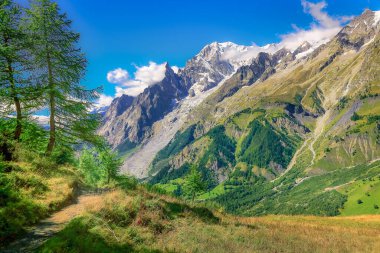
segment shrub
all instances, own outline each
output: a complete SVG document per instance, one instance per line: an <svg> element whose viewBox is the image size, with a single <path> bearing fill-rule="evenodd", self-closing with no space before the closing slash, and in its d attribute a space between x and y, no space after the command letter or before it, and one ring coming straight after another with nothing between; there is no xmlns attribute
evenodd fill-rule
<svg viewBox="0 0 380 253"><path fill-rule="evenodd" d="M42 156L36 156L32 162L32 164L33 168L37 170L39 172L44 174L48 173L53 170L57 169L57 165L53 159L40 155Z"/></svg>
<svg viewBox="0 0 380 253"><path fill-rule="evenodd" d="M357 201L358 204L362 204L364 202L360 199L358 200Z"/></svg>
<svg viewBox="0 0 380 253"><path fill-rule="evenodd" d="M43 217L47 215L47 210L40 206L35 204L29 200L22 199L16 202L8 201L6 206L0 209L0 243L8 241L7 239L15 236L23 231L25 226L30 225L36 222Z"/></svg>
<svg viewBox="0 0 380 253"><path fill-rule="evenodd" d="M354 121L356 121L360 119L360 117L355 111L351 117L351 120Z"/></svg>
<svg viewBox="0 0 380 253"><path fill-rule="evenodd" d="M52 160L54 160L58 165L71 164L75 164L75 160L76 161L74 153L72 149L68 148L60 147L56 147L55 150L52 155Z"/></svg>

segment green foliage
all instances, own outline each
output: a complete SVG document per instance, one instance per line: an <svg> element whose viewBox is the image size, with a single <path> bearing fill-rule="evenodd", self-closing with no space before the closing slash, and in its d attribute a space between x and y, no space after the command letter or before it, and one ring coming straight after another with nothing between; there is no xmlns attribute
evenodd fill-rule
<svg viewBox="0 0 380 253"><path fill-rule="evenodd" d="M207 136L210 137L211 141L203 155L199 158L199 162L195 165L198 167L207 188L210 189L217 185L216 179L214 174L210 169L211 165L215 163L220 169L227 169L235 164L235 141L228 137L225 132L225 126L220 125L208 131ZM151 184L161 183L165 184L172 180L184 177L186 173L190 170L190 163L185 163L179 168L175 169L165 160L167 155L171 156L183 148L183 145L188 142L192 142L193 137L193 133L195 126L192 126L180 135L177 135L177 139L172 142L175 143L181 143L181 145L170 146L161 157L165 159L155 163L156 170L160 166L156 175L154 175L150 181ZM177 191L177 193L182 192L182 189Z"/></svg>
<svg viewBox="0 0 380 253"><path fill-rule="evenodd" d="M202 174L208 190L217 185L216 176L212 170L210 170L210 167L215 164L220 169L227 170L235 165L235 150L236 142L232 139L227 136L225 132L225 128L223 125L219 125L209 131L207 134L211 139L211 142L206 151L203 155L199 160L198 167Z"/></svg>
<svg viewBox="0 0 380 253"><path fill-rule="evenodd" d="M9 239L23 232L25 226L29 225L34 223L47 214L47 209L39 205L35 204L32 200L25 198L21 195L20 190L24 188L33 189L31 194L37 195L48 190L47 186L37 179L35 178L27 178L21 177L16 174L7 174L10 172L0 172L0 245Z"/></svg>
<svg viewBox="0 0 380 253"><path fill-rule="evenodd" d="M115 177L116 185L118 187L126 191L133 190L134 190L137 188L138 184L138 182L136 178L123 175L119 175Z"/></svg>
<svg viewBox="0 0 380 253"><path fill-rule="evenodd" d="M32 150L36 153L41 153L43 142L47 156L53 155L62 163L73 162L72 153L61 152L64 147L67 151L75 144L81 143L80 140L97 145L101 145L101 139L94 133L98 127L99 119L97 115L89 113L92 106L92 101L97 98L99 90L87 90L79 84L86 67L86 60L78 45L79 35L71 30L71 23L66 14L61 12L57 4L49 0L31 0L30 8L25 10L21 8L11 0L1 1L0 16L0 79L1 127L7 125L6 131L1 131L0 142L0 150L6 160L19 159L21 154L12 154L15 150L19 151ZM48 139L46 131L34 125L27 116L32 112L44 106L49 109L50 115ZM4 118L15 118L5 123ZM15 147L19 143L23 144L23 148ZM59 148L59 152L53 152L55 147Z"/></svg>
<svg viewBox="0 0 380 253"><path fill-rule="evenodd" d="M218 163L218 167L221 167L230 165L234 165L235 161L235 155L234 157L236 142L227 136L225 132L225 126L220 125L210 130L207 134L212 140L211 144L208 149L206 153L200 162L200 166L205 166L204 162L212 159L216 159Z"/></svg>
<svg viewBox="0 0 380 253"><path fill-rule="evenodd" d="M69 147L65 147L57 146L56 147L52 155L51 160L56 161L54 162L58 165L70 164L74 165L76 162L75 153L73 149Z"/></svg>
<svg viewBox="0 0 380 253"><path fill-rule="evenodd" d="M351 117L351 120L354 121L356 121L360 119L360 117L355 111Z"/></svg>
<svg viewBox="0 0 380 253"><path fill-rule="evenodd" d="M344 206L341 213L345 216L348 215L373 214L379 214L379 210L373 207L379 204L380 196L380 181L378 176L374 177L371 177L365 180L359 180L348 184L338 190L341 193L347 195L347 201Z"/></svg>
<svg viewBox="0 0 380 253"><path fill-rule="evenodd" d="M90 185L96 186L103 183L106 177L105 171L101 170L99 166L99 160L97 152L95 149L84 149L81 154L80 158L79 159L79 164L78 168L82 173L84 176L85 182Z"/></svg>
<svg viewBox="0 0 380 253"><path fill-rule="evenodd" d="M33 60L30 54L30 45L29 40L25 33L25 30L21 23L23 16L23 12L20 6L11 0L3 0L0 4L0 93L0 102L1 106L0 117L8 117L11 115L15 115L15 127L12 131L11 139L19 140L22 129L22 121L27 114L24 110L30 110L40 105L39 98L41 94L41 90L35 82L31 82L31 73L27 70L32 68L33 64Z"/></svg>
<svg viewBox="0 0 380 253"><path fill-rule="evenodd" d="M169 164L168 165L167 159L172 156L177 154L178 153L186 146L194 141L194 132L196 128L196 125L192 125L182 132L177 132L175 136L173 137L172 141L161 150L158 152L151 164L151 168L150 171L151 173L165 171L166 171L167 173Z"/></svg>
<svg viewBox="0 0 380 253"><path fill-rule="evenodd" d="M129 200L125 201L125 196L118 195L119 199L113 200L100 210L91 214L73 220L60 232L41 246L36 252L147 252L163 252L154 249L152 243L157 237L161 235L165 236L165 232L172 231L175 221L187 219L191 222L197 221L207 225L216 225L220 223L220 218L216 217L210 210L202 206L191 206L185 203L147 192L144 191L132 196L127 195ZM178 252L166 249L164 252Z"/></svg>
<svg viewBox="0 0 380 253"><path fill-rule="evenodd" d="M183 148L194 140L194 133L196 126L197 125L193 125L189 127L184 131L181 133L182 132L177 132L172 141L163 149L158 152L155 158L155 161L162 160L167 158L180 152Z"/></svg>
<svg viewBox="0 0 380 253"><path fill-rule="evenodd" d="M347 104L349 100L347 97L342 97L339 101L337 106L337 110L343 110Z"/></svg>
<svg viewBox="0 0 380 253"><path fill-rule="evenodd" d="M94 148L90 149L85 147L79 159L79 164L78 169L83 173L86 183L93 186L99 186L103 184L109 184L111 180L117 178L118 171L122 163L117 154L113 152L108 148L102 148L101 150Z"/></svg>
<svg viewBox="0 0 380 253"><path fill-rule="evenodd" d="M188 163L184 163L180 168L171 170L171 168L169 165L169 164L159 171L149 182L150 184L154 184L161 183L165 184L172 180L183 177L184 176L187 174L190 168L190 164Z"/></svg>
<svg viewBox="0 0 380 253"><path fill-rule="evenodd" d="M296 146L293 142L293 140L284 134L280 133L264 118L260 118L251 122L249 126L250 130L248 134L242 142L239 152L237 154L239 161L244 162L250 165L256 165L262 168L268 168L272 161L280 165L284 168L288 165L295 151Z"/></svg>
<svg viewBox="0 0 380 253"><path fill-rule="evenodd" d="M49 157L38 155L40 156L37 156L32 160L31 165L39 172L45 174L55 169L57 169L58 165L56 162Z"/></svg>
<svg viewBox="0 0 380 253"><path fill-rule="evenodd" d="M14 129L15 129L17 123L15 119L0 119L0 153L7 157L5 160L31 161L37 156L43 154L47 141L47 135L46 131L35 123L31 121L22 120L22 128L23 130L21 134L18 142L12 138Z"/></svg>
<svg viewBox="0 0 380 253"><path fill-rule="evenodd" d="M73 31L71 27L71 20L68 19L66 14L61 12L57 4L49 0L32 0L30 7L26 12L25 25L28 37L31 39L33 45L30 49L33 56L34 77L39 83L43 84L44 98L43 102L48 107L50 115L49 126L49 140L46 151L46 155L51 155L57 143L62 146L69 146L80 142L79 140L97 144L101 141L96 137L95 132L98 127L98 115L89 113L92 105L91 101L98 97L98 90L87 90L78 83L85 74L86 63L86 59L78 46L79 34Z"/></svg>
<svg viewBox="0 0 380 253"><path fill-rule="evenodd" d="M367 165L362 165L342 170L336 170L329 173L311 177L298 184L294 182L302 175L296 168L287 174L287 176L275 182L269 182L262 178L257 177L251 182L244 181L237 184L223 195L219 196L215 200L225 207L226 211L241 215L289 214L304 214L328 216L334 216L343 213L352 213L352 210L346 210L347 199L352 198L346 194L333 190L326 191L326 189L345 184L354 180L358 182L363 179L371 178L378 175L380 172L379 162ZM224 183L227 187L234 182L230 180ZM355 206L358 206L356 201L359 198L355 197ZM363 191L361 196L366 196ZM353 209L351 204L348 208ZM364 203L359 206L364 206ZM371 207L373 206L373 201Z"/></svg>
<svg viewBox="0 0 380 253"><path fill-rule="evenodd" d="M117 153L113 152L108 148L101 150L99 154L100 165L105 172L106 172L107 182L109 184L111 179L117 177L119 170L119 169L122 164L122 162L119 157Z"/></svg>
<svg viewBox="0 0 380 253"><path fill-rule="evenodd" d="M200 173L195 165L192 165L190 171L190 172L186 177L185 179L184 190L187 195L191 196L193 202L196 194L201 192L205 189L205 185L202 178L202 174Z"/></svg>

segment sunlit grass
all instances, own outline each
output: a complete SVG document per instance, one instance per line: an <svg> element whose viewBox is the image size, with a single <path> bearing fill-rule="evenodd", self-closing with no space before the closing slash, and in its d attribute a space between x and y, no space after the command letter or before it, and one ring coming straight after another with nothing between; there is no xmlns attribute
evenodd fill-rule
<svg viewBox="0 0 380 253"><path fill-rule="evenodd" d="M239 217L227 215L218 211L211 212L198 204L194 205L172 197L148 192L142 188L126 193L119 191L114 192L105 199L107 204L98 212L92 212L82 218L74 220L66 229L50 240L41 248L39 252L71 252L82 248L86 252L215 252L219 253L228 252L375 252L380 246L380 216L330 217L300 216L287 216ZM97 239L88 244L89 238Z"/></svg>

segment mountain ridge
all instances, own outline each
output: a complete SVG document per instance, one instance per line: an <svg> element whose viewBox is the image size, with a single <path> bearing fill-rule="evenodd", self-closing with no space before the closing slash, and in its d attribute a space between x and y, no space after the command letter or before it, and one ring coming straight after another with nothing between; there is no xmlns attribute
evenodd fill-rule
<svg viewBox="0 0 380 253"><path fill-rule="evenodd" d="M197 130L200 135L205 134L218 120L208 117L198 117L208 111L217 118L225 117L227 111L237 112L241 107L239 103L249 98L250 103L256 104L261 100L253 101L254 97L245 95L241 97L242 90L253 84L260 85L273 75L284 76L298 68L305 62L312 61L320 61L318 68L314 67L307 75L311 76L329 66L336 58L350 54L350 50L360 50L366 43L370 43L378 27L366 25L372 22L376 24L376 12L366 11L346 26L328 43L316 48L306 41L302 43L293 51L282 48L271 54L263 52L257 52L257 56L249 60L250 64L234 61L234 54L249 51L246 47L229 42L221 43L214 42L204 47L199 54L189 60L186 66L178 71L178 75L185 94L177 102L172 108L171 112L177 111L168 116L169 111L163 115L149 126L143 138L139 140L141 144L135 144L127 149L134 148L131 154L127 155L123 168L123 172L130 173L129 167L134 168L132 174L139 177L148 177L148 170L157 171L153 168L148 169L151 159L146 159L148 155L144 154L144 150L151 150L147 153L153 157L160 149L154 148L155 152L145 146L157 144L157 136L161 136L164 144L169 143L174 136L176 131L182 131L192 124L202 121L203 126ZM296 117L306 118L311 122L320 115L326 112L325 105L319 105L330 101L323 98L323 92L318 87L310 86L306 91L309 95L302 97L304 114ZM198 102L193 105L187 104L181 114L181 101L188 100L193 97ZM319 54L327 54L327 47L334 52L326 59L317 59ZM162 135L159 129L167 129L162 124L169 124L170 134ZM261 48L270 51L279 47L272 44ZM225 55L231 47L235 52L229 56L231 60L226 59ZM250 55L255 55L259 47L252 45ZM143 156L147 162L136 162L137 156ZM234 100L239 97L238 104L229 104L230 99ZM275 85L273 91L286 88ZM349 93L350 88L347 84L344 92ZM279 100L284 102L288 102L287 98ZM166 146L160 143L159 148ZM247 71L251 72L248 79ZM170 120L164 121L165 117ZM135 166L140 163L139 168ZM308 100L313 103L311 106ZM155 141L150 141L156 137ZM182 120L177 121L178 117Z"/></svg>
<svg viewBox="0 0 380 253"><path fill-rule="evenodd" d="M203 174L203 178L207 182L209 194L199 195L200 199L211 199L227 207L230 212L247 215L260 215L266 213L298 214L311 212L311 214L323 213L338 214L343 210L346 201L350 202L350 195L340 189L350 189L359 183L359 178L373 179L379 169L378 163L380 146L379 98L379 45L380 41L379 26L368 25L375 21L375 12L366 11L341 30L332 40L301 59L294 58L284 67L279 64L274 67L275 71L267 78L247 80L244 84L238 71L235 75L240 78L231 78L193 110L187 123L169 145L186 142L178 151L175 147L170 147L175 153L159 152L153 165L151 183L180 192L182 185L181 181L186 174L190 163L196 165ZM225 97L223 85L237 86L236 92ZM194 124L196 131L192 134L193 138L185 138L188 129L193 128ZM230 150L220 149L220 143L231 143ZM302 207L313 204L327 201L325 206ZM285 208L278 204L288 202ZM324 191L332 188L336 191Z"/></svg>

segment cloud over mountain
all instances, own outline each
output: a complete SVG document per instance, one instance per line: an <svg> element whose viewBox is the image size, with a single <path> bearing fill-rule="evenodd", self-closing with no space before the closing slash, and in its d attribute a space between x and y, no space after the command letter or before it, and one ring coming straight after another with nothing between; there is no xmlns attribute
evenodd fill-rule
<svg viewBox="0 0 380 253"><path fill-rule="evenodd" d="M124 94L132 96L136 96L141 93L149 86L161 81L165 76L165 63L161 64L158 64L152 61L150 61L148 66L141 66L143 67L136 66L136 70L134 74L134 78L132 80L129 74L126 70L119 68L109 72L107 75L107 80L111 83L117 84L116 88L116 97L120 96Z"/></svg>
<svg viewBox="0 0 380 253"><path fill-rule="evenodd" d="M342 27L344 23L352 19L352 17L345 16L339 17L331 17L325 10L327 3L323 1L316 3L309 2L305 0L301 1L305 13L309 14L313 17L315 21L310 25L310 29L302 29L293 24L293 27L295 31L288 34L281 35L282 42L280 43L289 49L294 50L303 42L307 41L313 45L317 46L326 42L338 33Z"/></svg>
<svg viewBox="0 0 380 253"><path fill-rule="evenodd" d="M136 96L143 92L149 86L159 82L165 77L165 67L166 63L158 64L152 61L151 60L147 66L135 66L136 70L134 73L134 78L131 78L131 76L127 70L120 68L115 69L107 73L107 81L112 84L116 84L115 89L115 95L114 97L110 96L101 93L95 104L95 108L99 108L110 105L112 101L115 97L119 97L124 94L132 96Z"/></svg>

